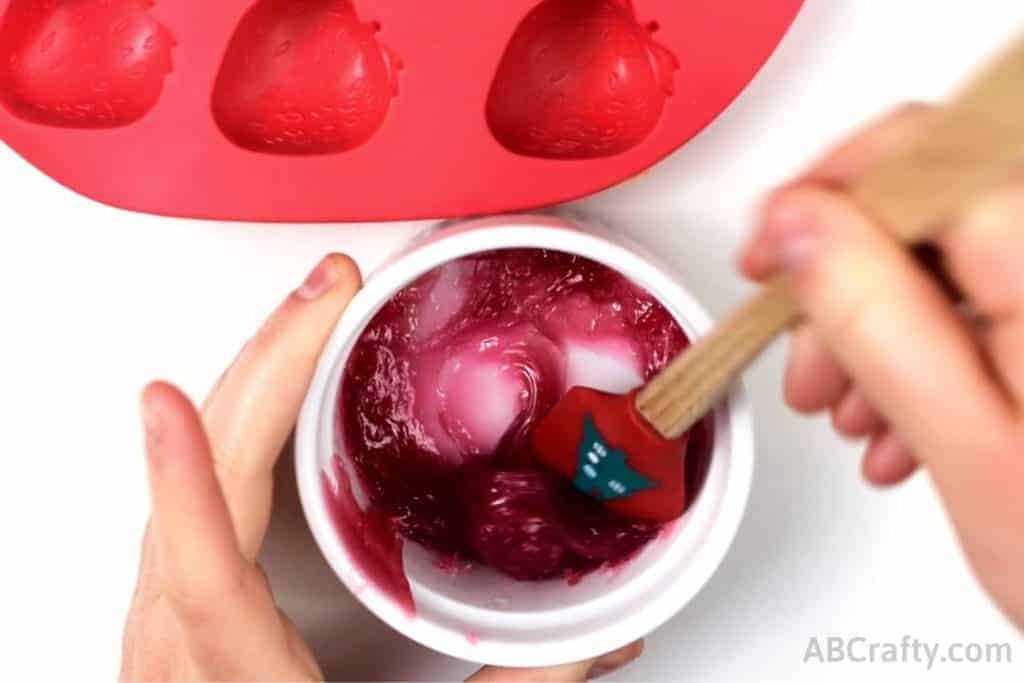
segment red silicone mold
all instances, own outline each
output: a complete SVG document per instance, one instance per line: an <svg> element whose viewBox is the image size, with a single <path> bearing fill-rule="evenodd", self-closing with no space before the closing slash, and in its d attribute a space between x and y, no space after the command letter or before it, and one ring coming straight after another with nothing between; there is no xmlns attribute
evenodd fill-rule
<svg viewBox="0 0 1024 683"><path fill-rule="evenodd" d="M507 0L501 3L446 0L255 0L0 0L0 138L42 170L80 193L119 207L170 215L225 219L292 221L407 219L515 210L562 201L602 189L635 174L673 151L711 121L751 79L790 25L803 0Z"/></svg>

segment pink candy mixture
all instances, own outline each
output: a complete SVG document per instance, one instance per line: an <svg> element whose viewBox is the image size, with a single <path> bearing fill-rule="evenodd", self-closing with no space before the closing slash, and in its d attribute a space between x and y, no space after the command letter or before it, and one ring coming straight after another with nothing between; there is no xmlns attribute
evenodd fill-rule
<svg viewBox="0 0 1024 683"><path fill-rule="evenodd" d="M653 297L604 265L564 253L525 249L500 251L464 258L434 270L397 294L368 325L352 353L345 372L338 407L339 426L352 470L368 496L369 507L346 504L344 515L360 514L359 531L345 540L362 544L359 554L385 564L400 558L401 537L439 552L444 559L481 561L520 581L579 576L598 567L624 561L659 534L659 525L622 519L535 464L529 449L529 430L571 386L581 385L623 393L653 375L689 343L671 316ZM711 431L705 422L692 432L688 454L688 488L699 489L710 457Z"/></svg>

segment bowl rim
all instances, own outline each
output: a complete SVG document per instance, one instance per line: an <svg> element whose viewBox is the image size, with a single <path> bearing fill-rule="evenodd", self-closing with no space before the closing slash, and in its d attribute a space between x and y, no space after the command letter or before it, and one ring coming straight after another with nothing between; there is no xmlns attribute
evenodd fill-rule
<svg viewBox="0 0 1024 683"><path fill-rule="evenodd" d="M431 227L371 274L339 320L319 360L297 424L295 442L296 475L303 512L322 555L351 593L372 613L405 636L436 651L465 660L501 666L547 666L585 659L616 649L651 632L682 609L710 580L732 545L748 503L753 471L753 428L750 404L739 381L716 411L716 434L724 428L727 439L716 438L713 453L725 450L729 464L725 477L725 492L717 501L698 498L715 518L694 551L687 571L673 577L665 575L670 569L640 573L650 585L659 580L668 593L648 601L622 619L593 630L540 644L481 641L444 625L413 617L386 595L369 588L335 530L325 504L319 453L334 446L334 407L338 388L332 380L345 362L360 333L378 311L399 289L437 266L466 255L505 248L545 248L577 254L609 266L645 288L668 308L691 338L707 333L712 321L701 305L657 258L627 238L600 225L551 215L508 215L444 223ZM443 595L429 594L424 597L435 607L443 607L447 599Z"/></svg>

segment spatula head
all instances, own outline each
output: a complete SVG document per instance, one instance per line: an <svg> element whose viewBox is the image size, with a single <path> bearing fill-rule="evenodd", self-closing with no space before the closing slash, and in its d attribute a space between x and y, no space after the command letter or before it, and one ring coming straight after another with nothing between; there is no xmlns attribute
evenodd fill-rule
<svg viewBox="0 0 1024 683"><path fill-rule="evenodd" d="M615 395L577 386L571 390L533 430L532 447L540 462L572 483L580 491L594 498L616 513L632 519L665 522L681 517L687 504L684 483L684 465L687 437L675 440L664 439L635 409L635 394Z"/></svg>

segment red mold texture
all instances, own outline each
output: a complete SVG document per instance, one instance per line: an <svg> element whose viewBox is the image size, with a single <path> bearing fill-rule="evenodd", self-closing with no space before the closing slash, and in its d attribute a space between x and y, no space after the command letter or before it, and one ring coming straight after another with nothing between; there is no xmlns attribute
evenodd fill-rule
<svg viewBox="0 0 1024 683"><path fill-rule="evenodd" d="M149 0L12 0L0 26L0 99L13 114L24 120L52 126L75 128L113 128L133 123L150 111L161 95L165 78L172 70L173 36L148 13L154 3Z"/></svg>
<svg viewBox="0 0 1024 683"><path fill-rule="evenodd" d="M213 110L217 123L226 136L241 147L260 152L296 155L330 154L350 150L367 141L383 125L393 97L397 94L397 72L402 66L396 55L377 41L378 23L360 23L352 4L346 0L260 0L242 19L231 41L219 73L213 97Z"/></svg>
<svg viewBox="0 0 1024 683"><path fill-rule="evenodd" d="M665 101L673 92L675 73L680 66L675 56L651 37L657 24L640 25L631 0L546 0L534 8L518 26L502 58L489 95L486 112L490 131L505 148L522 155L559 159L588 159L616 155L635 147L652 133L664 110Z"/></svg>
<svg viewBox="0 0 1024 683"><path fill-rule="evenodd" d="M219 220L290 223L407 220L514 212L580 198L637 175L690 140L729 104L772 53L802 5L802 0L701 0L505 0L501 1L317 0L0 0L0 140L25 160L71 190L119 208L163 215ZM403 72L392 48L408 64Z"/></svg>

